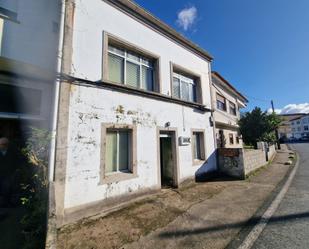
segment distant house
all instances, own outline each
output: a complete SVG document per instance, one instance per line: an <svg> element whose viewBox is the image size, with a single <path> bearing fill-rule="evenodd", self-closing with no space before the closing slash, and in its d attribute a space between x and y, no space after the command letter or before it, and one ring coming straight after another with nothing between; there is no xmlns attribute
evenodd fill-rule
<svg viewBox="0 0 309 249"><path fill-rule="evenodd" d="M59 95L59 108L55 164L51 165L51 180L55 184L56 209L58 226L102 211L138 196L166 186L178 186L185 180L216 169L214 128L211 121L212 114L210 64L213 58L206 52L131 1L94 0L70 1L66 2L66 10L62 67L62 80ZM235 99L235 108L239 108Z"/></svg>
<svg viewBox="0 0 309 249"><path fill-rule="evenodd" d="M219 148L239 148L243 147L242 139L239 130L238 121L240 117L240 109L245 107L248 101L246 97L241 94L237 89L217 72L212 72L212 100L214 108L214 115L215 127L217 146Z"/></svg>
<svg viewBox="0 0 309 249"><path fill-rule="evenodd" d="M301 134L297 134L302 130L300 126L302 126L301 125L300 121L298 124L297 120L306 114L299 114L295 113L297 114L283 114L279 115L282 120L282 121L279 127L278 128L279 138L282 140L293 138L300 137Z"/></svg>
<svg viewBox="0 0 309 249"><path fill-rule="evenodd" d="M298 139L304 137L309 137L309 114L304 114L300 116L289 121L291 129L291 137L294 138Z"/></svg>

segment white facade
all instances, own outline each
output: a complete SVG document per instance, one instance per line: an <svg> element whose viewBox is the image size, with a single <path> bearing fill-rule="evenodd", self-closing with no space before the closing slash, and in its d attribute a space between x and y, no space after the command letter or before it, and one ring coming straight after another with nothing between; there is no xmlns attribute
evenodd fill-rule
<svg viewBox="0 0 309 249"><path fill-rule="evenodd" d="M242 148L243 146L242 140L239 131L238 121L240 117L240 109L246 107L247 99L243 96L226 81L221 75L216 72L212 72L212 103L215 110L214 114L214 118L216 126L216 138L218 147L235 148Z"/></svg>
<svg viewBox="0 0 309 249"><path fill-rule="evenodd" d="M105 1L97 0L90 1L82 0L76 2L74 15L72 67L71 72L74 77L95 82L102 81L104 60L103 53L107 48L103 40L106 33L127 43L159 57L159 74L161 85L158 97L153 97L142 94L136 94L119 90L104 87L104 82L96 85L78 84L72 84L70 89L67 155L66 167L64 201L64 210L71 211L92 203L103 202L115 197L130 195L144 190L161 188L160 173L159 130L175 130L175 150L172 155L176 158L177 175L175 180L178 184L188 178L216 169L214 134L213 128L210 123L211 112L199 109L184 103L170 101L172 92L171 83L171 65L174 64L200 77L202 97L201 102L207 108L211 109L210 74L210 61L198 55L176 41L130 16L122 10L117 9ZM136 131L136 146L133 150L136 155L136 174L124 179L106 182L101 178L104 171L102 165L104 146L101 126L106 124L132 126ZM182 146L178 143L179 137L191 138L193 130L203 131L204 135L204 145L205 159L197 162L193 161L193 153L192 142Z"/></svg>
<svg viewBox="0 0 309 249"><path fill-rule="evenodd" d="M290 123L291 131L293 139L294 138L299 139L303 137L309 137L309 115L305 115L296 119L291 120Z"/></svg>

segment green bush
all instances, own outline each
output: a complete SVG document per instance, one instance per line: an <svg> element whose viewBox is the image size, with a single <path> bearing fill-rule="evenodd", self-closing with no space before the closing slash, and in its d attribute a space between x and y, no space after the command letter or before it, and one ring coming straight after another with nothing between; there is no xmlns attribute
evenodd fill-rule
<svg viewBox="0 0 309 249"><path fill-rule="evenodd" d="M26 249L35 249L44 248L46 232L47 205L48 201L48 179L47 175L48 163L48 149L51 137L49 131L36 128L32 128L26 142L26 146L21 150L28 160L28 163L23 174L23 179L21 184L22 192L21 201L25 208L25 214L21 221L25 242L23 248Z"/></svg>

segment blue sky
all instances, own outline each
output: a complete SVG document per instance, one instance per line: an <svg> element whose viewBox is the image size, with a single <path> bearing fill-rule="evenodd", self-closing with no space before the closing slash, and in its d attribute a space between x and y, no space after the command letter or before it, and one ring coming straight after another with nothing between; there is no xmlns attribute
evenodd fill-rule
<svg viewBox="0 0 309 249"><path fill-rule="evenodd" d="M297 112L302 111L309 112L309 0L190 0L135 0L138 4L148 10L163 21L212 54L215 59L211 68L219 72L236 87L249 98L250 102L248 106L249 110L258 105L265 110L270 108L270 100L274 99L275 107L286 112Z"/></svg>

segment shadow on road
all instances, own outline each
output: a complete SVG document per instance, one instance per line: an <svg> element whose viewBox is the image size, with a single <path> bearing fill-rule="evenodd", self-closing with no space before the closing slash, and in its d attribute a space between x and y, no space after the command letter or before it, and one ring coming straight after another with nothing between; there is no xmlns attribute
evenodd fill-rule
<svg viewBox="0 0 309 249"><path fill-rule="evenodd" d="M240 222L229 224L225 224L218 226L207 227L203 228L191 229L184 229L175 231L167 232L163 232L158 235L158 237L163 238L178 237L190 235L196 235L204 233L210 233L219 231L228 230L226 229L254 226L260 221L264 222L260 216L259 217L255 217L251 219L248 221ZM276 224L284 222L294 222L301 218L301 219L305 219L309 218L309 212L305 212L303 213L293 214L282 216L277 216L273 217L268 220L268 224L273 225L271 224Z"/></svg>

